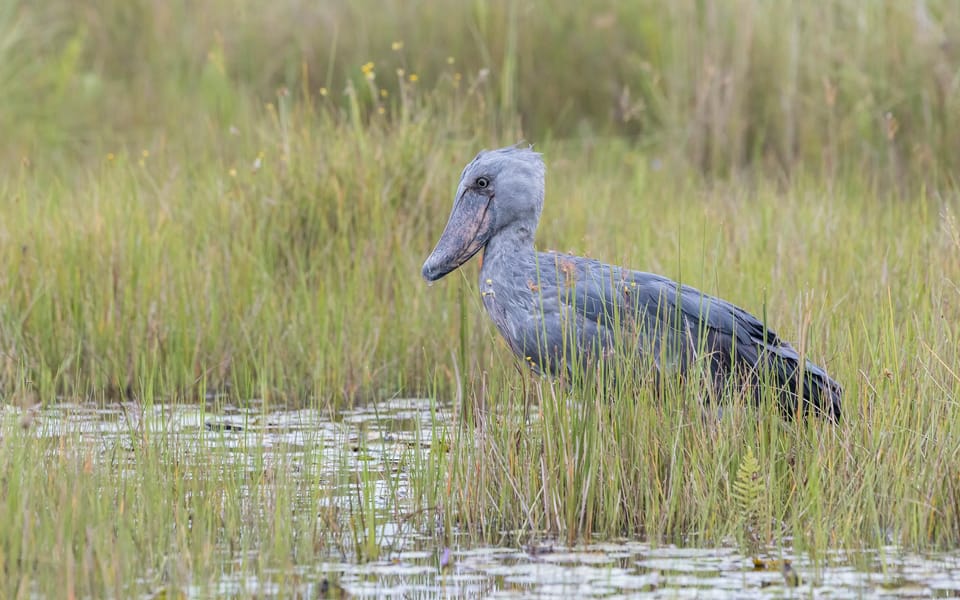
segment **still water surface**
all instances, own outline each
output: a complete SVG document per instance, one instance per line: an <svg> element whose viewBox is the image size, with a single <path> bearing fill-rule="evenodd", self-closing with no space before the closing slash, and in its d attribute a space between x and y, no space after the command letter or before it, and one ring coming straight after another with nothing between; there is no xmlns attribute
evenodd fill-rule
<svg viewBox="0 0 960 600"><path fill-rule="evenodd" d="M358 563L337 556L291 573L276 573L278 582L295 578L301 598L348 597L432 598L437 597L554 598L558 597L743 598L937 598L960 597L960 551L920 556L889 547L849 556L837 551L815 564L805 555L783 550L791 565L756 569L751 558L730 547L694 548L650 544L639 540L619 540L570 548L544 541L536 546L490 547L472 545L464 535L447 548L432 548L433 541L403 525L385 520L378 533L386 551L379 561ZM238 460L246 460L244 449L256 445L257 456L282 451L288 465L292 454L332 470L363 466L392 473L396 480L388 486L391 494L403 493L406 475L402 466L411 451L427 452L435 435L452 427L450 412L423 400L397 400L340 414L336 419L328 419L322 411L221 407L214 411L196 406L160 406L149 409L121 405L100 409L66 403L43 411L34 416L39 435L72 435L106 442L142 425L201 448L212 445L235 449ZM225 554L222 577L214 583L205 582L188 591L188 597L279 597L290 593L289 583L282 587L270 581L248 576L243 566L253 558Z"/></svg>

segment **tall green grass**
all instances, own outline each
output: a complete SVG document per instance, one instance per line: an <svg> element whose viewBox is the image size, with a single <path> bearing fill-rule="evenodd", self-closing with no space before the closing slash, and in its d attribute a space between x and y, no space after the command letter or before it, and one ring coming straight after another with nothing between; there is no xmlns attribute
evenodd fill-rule
<svg viewBox="0 0 960 600"><path fill-rule="evenodd" d="M204 452L202 456L191 450L202 438L181 439L163 430L162 418L141 420L142 430L132 426L128 436L103 436L49 432L40 439L31 421L4 414L2 470L4 474L2 538L0 558L5 573L2 586L4 597L104 596L121 597L169 589L173 592L202 581L221 569L225 554L252 548L263 549L264 562L269 564L271 544L290 538L294 499L288 495L312 479L317 491L324 489L310 473L301 473L302 481L292 482L286 469L238 466L233 453L225 449ZM284 483L271 485L265 480L275 474Z"/></svg>
<svg viewBox="0 0 960 600"><path fill-rule="evenodd" d="M739 0L721 3L643 1L624 3L595 0L559 8L544 0L446 0L413 4L399 0L313 3L287 0L266 6L250 2L110 2L92 8L61 0L39 4L13 0L0 13L0 80L3 84L0 120L7 137L4 154L11 161L26 155L47 161L53 148L79 152L110 138L147 137L158 128L173 128L201 116L225 125L239 121L247 97L269 98L280 88L317 95L322 87L341 106L346 82L363 83L360 65L373 61L378 85L398 93L397 67L429 88L459 76L463 82L483 79L490 120L496 127L520 128L532 138L625 134L665 155L712 173L725 174L749 167L779 174L810 170L829 176L867 168L891 183L907 180L938 181L948 177L960 159L960 143L951 133L957 127L960 10L951 0L922 0L906 3L865 3L849 0L809 3Z"/></svg>
<svg viewBox="0 0 960 600"><path fill-rule="evenodd" d="M204 429L205 414L200 407L191 415L154 404L149 396L142 404L126 403L123 415L93 414L93 420L5 411L0 420L0 468L4 483L0 492L0 566L3 570L0 592L5 598L56 597L221 596L224 586L239 580L242 597L264 593L242 588L252 579L258 589L286 598L303 594L303 584L338 579L338 572L325 573L319 564L331 560L374 560L405 544L396 531L420 529L431 515L416 502L399 502L402 486L389 459L416 466L421 454L385 442L393 425L384 422L380 441L350 442L357 434L346 429L303 430L295 443L284 443L276 428L262 425L272 417L266 406L262 415L252 414L243 431ZM384 459L372 463L367 451L383 451Z"/></svg>
<svg viewBox="0 0 960 600"><path fill-rule="evenodd" d="M153 389L171 394L190 393L199 388L234 392L240 397L269 397L278 392L292 401L316 394L339 401L427 389L429 356L408 332L428 328L427 297L417 275L420 258L431 241L422 233L437 230L445 216L433 207L448 192L437 189L456 164L433 148L438 140L424 114L396 128L381 121L357 127L308 112L293 111L282 100L249 120L239 134L208 129L219 142L199 153L160 141L141 149L104 154L95 166L69 180L36 176L27 170L5 183L1 236L6 275L0 283L0 334L8 360L5 381L10 382L17 366L27 370L32 381L52 384L45 392L80 396L125 394L142 386L149 372Z"/></svg>
<svg viewBox="0 0 960 600"><path fill-rule="evenodd" d="M602 240L583 238L576 250L600 246L617 262L646 265L728 298L749 298L745 304L832 373L845 387L843 420L837 427L818 420L784 421L770 398L757 412L734 397L719 420L696 385L658 395L653 387L629 383L612 395L603 388L568 387L519 375L493 382L466 396L464 408L473 425L455 445L443 474L449 522L489 541L554 535L569 541L619 535L709 545L737 540L754 551L787 542L818 554L828 547L895 544L911 547L955 547L960 540L960 474L956 439L960 425L957 322L958 245L955 192L905 202L882 197L877 190L848 181L843 188L824 189L818 182L797 181L785 191L740 183L719 185L684 196L671 189L664 198L649 181L670 175L649 173L631 181L645 190L598 203L589 188L560 175L557 185L568 199L563 212L552 218L546 208L547 224L608 219L617 241L630 240L622 254ZM614 180L619 169L590 164L588 170L600 180ZM631 212L621 213L625 198L642 198ZM493 370L510 372L510 356L497 365ZM756 467L744 468L747 455L756 457Z"/></svg>
<svg viewBox="0 0 960 600"><path fill-rule="evenodd" d="M495 354L510 364L476 297L473 265L430 288L419 278L419 267L446 220L457 172L484 142L425 107L400 124L377 118L361 126L289 105L283 98L252 116L239 134L208 129L215 146L198 153L162 143L134 151L116 150L70 180L25 169L5 182L0 221L5 278L0 279L0 336L5 358L0 383L8 387L23 368L44 396L123 396L147 384L157 393L194 396L205 390L229 391L237 397L302 401L314 395L337 403L433 390L448 396L456 387L453 356L462 379L476 391ZM610 139L601 145L556 142L542 146L548 162L548 195L538 244L669 275L769 317L770 325L851 385L872 368L915 369L935 351L950 365L954 283L957 277L953 187L927 188L900 199L875 182L851 177L833 184L802 176L786 186L754 179L711 184L658 164L625 144ZM883 335L895 337L899 343L881 352ZM462 131L457 142L446 138L451 131ZM930 374L947 373L931 362ZM497 367L497 378L513 371Z"/></svg>

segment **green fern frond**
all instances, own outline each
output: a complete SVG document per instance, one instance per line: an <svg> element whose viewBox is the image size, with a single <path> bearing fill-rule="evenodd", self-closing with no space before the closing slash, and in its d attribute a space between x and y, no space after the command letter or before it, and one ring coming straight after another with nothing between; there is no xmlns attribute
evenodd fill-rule
<svg viewBox="0 0 960 600"><path fill-rule="evenodd" d="M748 447L739 465L736 478L733 484L731 494L739 514L740 532L741 541L746 545L746 550L755 555L759 549L759 524L764 486L760 471L760 465L751 448Z"/></svg>

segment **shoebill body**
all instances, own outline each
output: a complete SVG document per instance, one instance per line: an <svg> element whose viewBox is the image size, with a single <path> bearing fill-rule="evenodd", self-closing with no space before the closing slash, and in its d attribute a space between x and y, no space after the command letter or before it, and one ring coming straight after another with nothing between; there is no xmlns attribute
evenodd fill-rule
<svg viewBox="0 0 960 600"><path fill-rule="evenodd" d="M790 414L809 409L835 420L840 420L842 388L821 367L803 359L796 350L750 313L730 303L656 274L637 271L587 258L535 250L534 237L543 206L545 166L539 153L523 147L509 147L480 153L463 169L450 218L437 244L423 266L423 278L433 283L484 250L479 280L483 305L514 353L538 372L556 375L570 374L571 369L614 358L646 359L661 374L687 372L698 359L705 366L719 394L733 376L737 382L752 386L759 398L760 382L778 387L782 409Z"/></svg>

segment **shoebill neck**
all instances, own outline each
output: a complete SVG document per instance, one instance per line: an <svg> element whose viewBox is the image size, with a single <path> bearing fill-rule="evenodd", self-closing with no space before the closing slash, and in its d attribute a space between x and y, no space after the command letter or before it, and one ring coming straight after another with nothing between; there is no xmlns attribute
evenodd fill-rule
<svg viewBox="0 0 960 600"><path fill-rule="evenodd" d="M502 229L487 242L482 259L481 274L485 277L494 275L500 272L507 272L509 266L518 262L518 258L535 254L534 241L534 228L524 224L516 224Z"/></svg>

